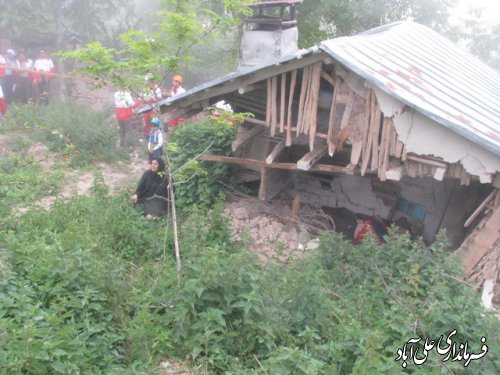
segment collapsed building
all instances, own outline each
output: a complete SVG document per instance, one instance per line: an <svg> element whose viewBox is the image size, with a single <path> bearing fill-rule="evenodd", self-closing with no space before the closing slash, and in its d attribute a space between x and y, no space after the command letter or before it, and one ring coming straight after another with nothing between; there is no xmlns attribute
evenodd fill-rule
<svg viewBox="0 0 500 375"><path fill-rule="evenodd" d="M480 277L497 280L499 276L500 226L500 75L431 29L413 22L399 22L378 27L356 35L324 41L309 49L298 50L295 7L301 0L268 1L253 5L254 14L245 21L240 65L238 71L201 85L160 103L164 116L181 116L187 119L203 116L216 102L225 101L234 111L252 113L239 128L232 146L233 156L204 155L204 160L236 165L234 178L243 181L258 181L260 200L271 200L281 192L300 197L301 202L328 209L334 217L344 211L380 217L390 222L405 217L415 233L431 243L439 231L445 229L453 249L463 254L465 270L471 281Z"/></svg>

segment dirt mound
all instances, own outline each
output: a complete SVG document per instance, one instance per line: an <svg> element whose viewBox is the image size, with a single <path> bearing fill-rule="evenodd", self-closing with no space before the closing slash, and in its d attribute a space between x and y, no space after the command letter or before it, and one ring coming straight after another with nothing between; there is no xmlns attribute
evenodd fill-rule
<svg viewBox="0 0 500 375"><path fill-rule="evenodd" d="M255 251L261 261L267 262L273 259L285 263L293 259L301 259L308 250L317 248L319 240L309 233L311 228L310 224L300 218L313 215L314 211L308 206L303 206L298 213L298 217L294 218L291 205L284 201L264 202L252 197L231 197L226 203L223 214L231 221L232 227L231 233L235 240L250 240L252 250Z"/></svg>

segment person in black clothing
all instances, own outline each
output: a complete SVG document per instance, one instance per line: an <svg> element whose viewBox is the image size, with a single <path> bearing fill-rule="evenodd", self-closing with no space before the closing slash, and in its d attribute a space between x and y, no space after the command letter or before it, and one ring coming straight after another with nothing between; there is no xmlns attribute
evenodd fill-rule
<svg viewBox="0 0 500 375"><path fill-rule="evenodd" d="M165 174L165 166L164 161L160 158L152 158L150 165L150 169L145 172L141 178L135 191L131 198L134 203L140 207L145 215L162 216L165 212L167 208L168 198L168 183Z"/></svg>

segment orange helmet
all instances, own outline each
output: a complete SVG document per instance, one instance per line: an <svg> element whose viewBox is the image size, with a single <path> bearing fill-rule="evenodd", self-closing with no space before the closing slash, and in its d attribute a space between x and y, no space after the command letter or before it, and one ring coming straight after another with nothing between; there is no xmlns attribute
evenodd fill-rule
<svg viewBox="0 0 500 375"><path fill-rule="evenodd" d="M174 81L176 81L182 83L183 81L183 77L180 75L174 75L172 79Z"/></svg>

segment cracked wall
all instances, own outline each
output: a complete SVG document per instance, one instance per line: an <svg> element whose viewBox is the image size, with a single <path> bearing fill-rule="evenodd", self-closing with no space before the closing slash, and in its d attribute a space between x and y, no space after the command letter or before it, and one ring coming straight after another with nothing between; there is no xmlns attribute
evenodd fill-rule
<svg viewBox="0 0 500 375"><path fill-rule="evenodd" d="M407 151L420 155L429 155L440 158L449 163L460 163L468 173L479 178L481 183L491 183L495 174L500 172L500 157L467 139L419 113L414 110L404 106L404 104L379 90L374 89L380 106L384 116L393 118L393 122L400 141L404 143Z"/></svg>
<svg viewBox="0 0 500 375"><path fill-rule="evenodd" d="M467 217L474 211L480 199L481 185L477 183L470 186L459 186L459 180L449 178L439 182L430 177L426 178L412 178L406 175L398 184L400 188L400 197L408 201L424 206L426 210L422 234L425 240L430 242L434 240L436 232L442 228L446 229L453 247L458 246L464 238L465 232L463 225ZM364 176L338 175L333 178L302 173L297 173L294 178L293 193L300 193L301 202L317 207L325 206L332 207L344 207L355 213L373 216L377 215L387 220L395 220L399 217L404 215L393 209L393 205L387 204L373 191L370 177ZM398 203L396 199L394 206Z"/></svg>

